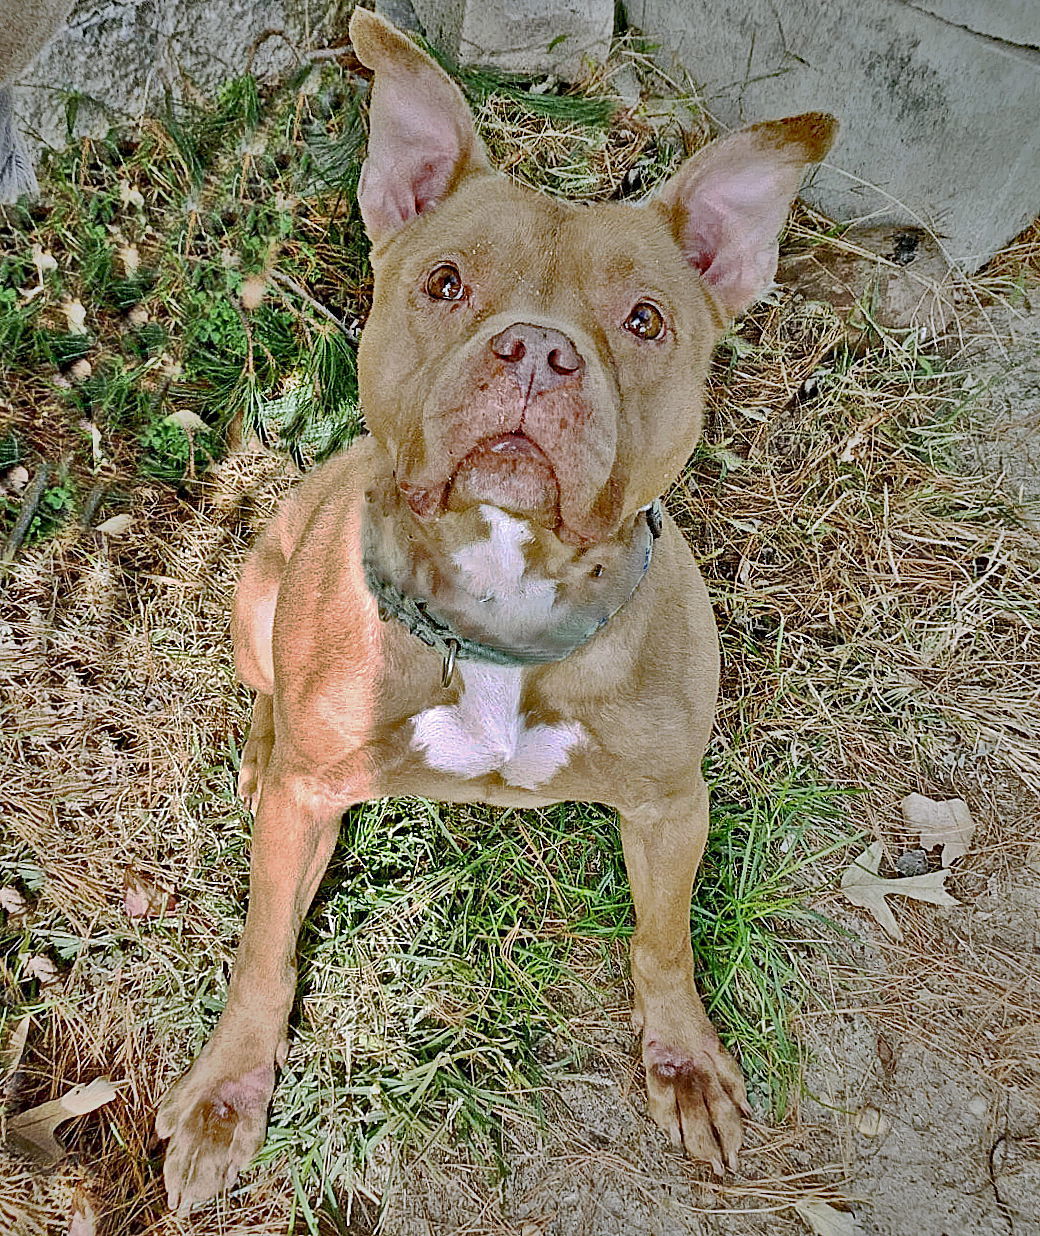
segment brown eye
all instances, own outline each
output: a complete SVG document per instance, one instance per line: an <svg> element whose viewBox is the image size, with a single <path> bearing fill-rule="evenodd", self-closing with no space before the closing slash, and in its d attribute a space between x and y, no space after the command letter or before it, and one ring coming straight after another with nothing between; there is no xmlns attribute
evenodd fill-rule
<svg viewBox="0 0 1040 1236"><path fill-rule="evenodd" d="M626 330L641 339L650 341L659 339L664 336L666 327L662 313L656 306L649 302L639 302L633 308L624 324Z"/></svg>
<svg viewBox="0 0 1040 1236"><path fill-rule="evenodd" d="M429 274L426 284L426 292L431 298L449 301L460 301L467 292L459 271L455 264L445 263L438 266Z"/></svg>

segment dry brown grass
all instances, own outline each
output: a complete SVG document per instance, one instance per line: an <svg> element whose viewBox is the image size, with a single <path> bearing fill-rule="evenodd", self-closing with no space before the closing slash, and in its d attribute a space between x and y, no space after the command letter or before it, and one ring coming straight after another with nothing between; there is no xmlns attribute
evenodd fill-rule
<svg viewBox="0 0 1040 1236"><path fill-rule="evenodd" d="M226 629L231 587L245 546L291 478L292 469L274 457L236 455L183 492L129 478L132 527L117 539L73 527L22 553L5 578L0 640L0 802L4 857L33 902L33 925L10 932L5 997L30 1006L36 1020L10 1099L20 1108L102 1073L127 1081L117 1102L67 1131L76 1159L48 1182L1 1161L9 1227L18 1206L59 1226L70 1189L84 1181L110 1233L224 1235L286 1231L292 1206L292 1157L278 1151L236 1194L184 1221L165 1214L151 1119L158 1096L200 1043L231 960L244 892L246 818L233 799L233 770L247 722L247 695L234 681ZM965 901L1000 864L998 815L982 801L994 785L1040 790L1040 577L1011 505L985 479L958 470L958 409L964 401L957 369L891 338L858 358L842 352L842 326L826 308L782 301L756 309L723 345L711 379L709 436L670 498L712 583L727 658L715 756L754 784L762 769L782 764L857 790L860 820L894 847L904 842L896 805L907 790L968 796L985 822L979 852L962 865ZM833 968L834 1000L869 1007L896 1029L964 1058L972 1025L998 1026L984 1066L1001 1085L1034 1087L1038 1069L1036 983L1013 950L966 943L926 911L906 911L907 945L886 947L886 968L865 985L861 970ZM840 1198L840 1173L826 1157L810 1172L791 1155L803 1134L796 1128L753 1127L742 1179L707 1190L690 1169L659 1157L639 1159L587 1141L562 1119L541 1133L520 1117L503 1132L504 1156L555 1155L561 1180L594 1182L610 1176L651 1204L679 1186L683 1214L766 1214L761 1231L786 1232L797 1197ZM489 100L480 121L495 155L519 175L583 197L608 197L650 148L651 128L631 116L590 155L576 132L545 116L516 125L506 104ZM464 1232L514 1232L515 1195L504 1209L483 1162L456 1146L403 1162L384 1144L355 1184L388 1207L387 1231L409 1231L403 1214L455 1189L467 1197ZM603 1069L638 1104L638 1085L618 1005L591 1014ZM177 892L178 908L163 920L128 924L120 900L128 865ZM61 983L43 992L24 981L24 964L39 949L59 959ZM1035 229L987 277L1010 286L1034 258ZM928 957L937 999L910 998L908 983ZM533 1198L552 1193L552 1172L530 1188ZM44 420L37 429L46 454L57 442ZM320 247L321 217L309 222Z"/></svg>

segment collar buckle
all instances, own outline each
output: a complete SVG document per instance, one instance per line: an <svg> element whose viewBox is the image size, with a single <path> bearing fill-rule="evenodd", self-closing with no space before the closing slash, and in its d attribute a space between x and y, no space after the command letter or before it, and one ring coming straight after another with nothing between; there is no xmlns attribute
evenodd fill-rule
<svg viewBox="0 0 1040 1236"><path fill-rule="evenodd" d="M450 686L454 673L456 657L460 647L459 640L449 637L446 641L447 649L444 655L441 678L441 686L446 689Z"/></svg>

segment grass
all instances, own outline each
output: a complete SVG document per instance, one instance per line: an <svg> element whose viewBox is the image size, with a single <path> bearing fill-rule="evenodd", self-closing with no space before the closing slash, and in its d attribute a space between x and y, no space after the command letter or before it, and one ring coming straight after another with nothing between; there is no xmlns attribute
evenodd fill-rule
<svg viewBox="0 0 1040 1236"><path fill-rule="evenodd" d="M361 432L353 341L370 296L366 248L352 196L362 152L363 89L349 70L333 62L267 91L238 78L207 106L181 108L53 155L42 173L46 204L6 211L0 231L0 448L4 465L57 466L26 544L5 577L7 610L0 628L0 679L9 690L0 745L0 884L20 889L31 910L0 937L6 1023L29 1010L34 1028L7 1097L20 1108L101 1072L130 1081L117 1102L73 1134L84 1163L35 1182L13 1175L26 1212L59 1213L61 1186L85 1182L119 1232L174 1232L163 1212L150 1116L163 1089L205 1040L219 1012L244 909L248 822L232 791L249 700L234 681L225 629L236 563L293 476ZM706 567L726 653L723 704L708 768L715 810L691 924L705 998L724 1039L740 1052L757 1109L779 1119L800 1089L796 1014L820 1003L814 969L836 938L826 900L850 841L868 827L897 840L896 802L907 789L955 787L964 764L1040 786L1040 747L1022 717L1035 710L1040 593L1011 505L959 467L958 427L971 405L955 364L896 337L854 354L826 306L759 305L719 348L710 389L711 431L668 500ZM193 1218L192 1232L344 1230L354 1197L389 1195L398 1166L463 1149L482 1173L505 1180L513 1169L507 1130L531 1139L558 1086L576 1074L633 1072L623 975L632 910L612 817L592 806L506 814L402 800L353 810L302 939L302 999L265 1149L232 1204ZM642 192L676 164L684 135L601 93L572 98L480 74L462 78L495 159L528 184L588 200ZM127 866L176 893L176 906L159 918L128 920L120 901ZM43 954L58 964L60 983L42 989L29 964ZM121 537L89 530L122 510L133 518ZM9 491L0 504L8 528L19 502ZM242 452L255 433L272 452Z"/></svg>

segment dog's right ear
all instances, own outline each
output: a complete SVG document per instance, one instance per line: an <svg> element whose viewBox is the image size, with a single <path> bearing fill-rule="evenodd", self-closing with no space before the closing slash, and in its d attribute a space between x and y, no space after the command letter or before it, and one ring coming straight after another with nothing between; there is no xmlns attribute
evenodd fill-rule
<svg viewBox="0 0 1040 1236"><path fill-rule="evenodd" d="M491 170L462 93L437 64L398 29L371 11L357 8L352 15L348 33L359 61L375 72L370 101L370 127L368 151L358 188L358 199L367 232L375 245L427 210L436 206L471 172Z"/></svg>

